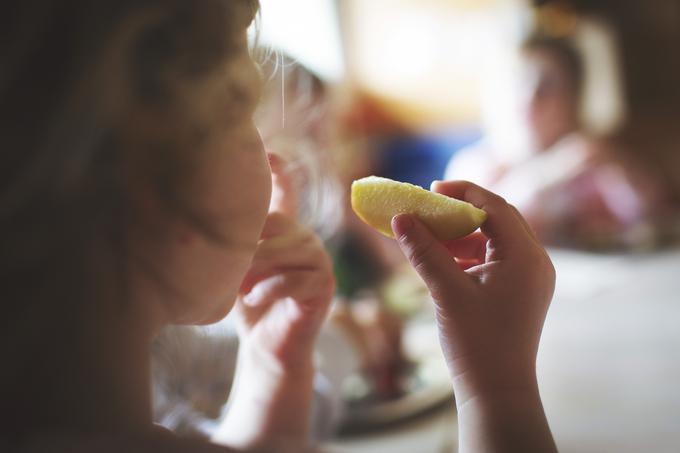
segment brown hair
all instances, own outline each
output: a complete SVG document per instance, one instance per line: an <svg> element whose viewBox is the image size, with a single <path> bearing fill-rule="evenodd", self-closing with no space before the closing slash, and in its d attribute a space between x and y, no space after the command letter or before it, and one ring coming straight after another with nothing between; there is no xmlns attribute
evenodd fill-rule
<svg viewBox="0 0 680 453"><path fill-rule="evenodd" d="M4 304L22 307L22 301L60 297L67 299L78 298L97 263L92 260L115 258L108 266L124 262L127 227L134 217L134 194L131 187L131 168L155 188L168 207L182 213L181 179L190 176L192 156L187 152L198 148L210 130L195 111L200 100L190 99L205 79L227 63L237 47L242 48L246 28L257 12L257 0L116 0L95 2L83 0L22 0L4 4L0 22L0 292ZM229 93L226 111L243 96L235 89Z"/></svg>
<svg viewBox="0 0 680 453"><path fill-rule="evenodd" d="M554 57L564 69L575 95L581 97L585 80L585 71L583 59L580 53L568 38L551 36L543 33L535 33L525 39L522 45L522 52L544 52L548 53Z"/></svg>

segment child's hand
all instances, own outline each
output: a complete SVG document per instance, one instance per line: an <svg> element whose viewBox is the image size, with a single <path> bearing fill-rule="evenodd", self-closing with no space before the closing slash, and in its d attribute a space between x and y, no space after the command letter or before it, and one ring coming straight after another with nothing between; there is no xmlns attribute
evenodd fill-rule
<svg viewBox="0 0 680 453"><path fill-rule="evenodd" d="M310 365L315 340L328 311L335 288L331 261L320 240L313 232L297 222L297 193L288 175L283 172L280 160L275 156L270 156L273 178L272 205L252 265L241 286L241 295L237 303L241 339L245 347L250 347L262 354L264 358L285 369Z"/></svg>
<svg viewBox="0 0 680 453"><path fill-rule="evenodd" d="M251 267L242 285L242 293L237 303L237 312L239 316L239 333L244 347L254 348L253 352L263 353L263 358L286 369L310 365L314 342L327 313L334 290L334 283L331 264L321 242L314 233L296 222L292 217L280 212L271 212L267 219L263 235L257 250Z"/></svg>
<svg viewBox="0 0 680 453"><path fill-rule="evenodd" d="M394 217L392 226L402 250L428 286L435 303L441 344L453 379L458 404L464 404L466 400L488 394L533 387L535 383L535 362L541 330L554 289L555 271L545 251L517 210L499 197L473 184L465 182L438 182L433 185L433 190L442 194L467 201L487 212L488 219L479 232L448 244L439 243L418 220L405 215Z"/></svg>
<svg viewBox="0 0 680 453"><path fill-rule="evenodd" d="M303 451L309 439L309 422L314 374L313 357L314 344L328 311L335 287L331 262L320 240L314 233L297 222L297 195L278 158L272 155L273 191L270 211L250 269L243 282L236 307L237 323L240 340L239 361L231 408L215 440L240 448L260 448L264 451Z"/></svg>
<svg viewBox="0 0 680 453"><path fill-rule="evenodd" d="M406 215L394 217L392 227L402 250L426 283L434 300L441 344L452 377L458 411L459 453L534 452L557 452L541 403L535 372L535 362L541 330L554 289L555 272L550 260L521 215L501 198L468 182L445 182L432 185L434 191L469 202L487 212L488 218L479 232L448 244L439 243L418 220Z"/></svg>

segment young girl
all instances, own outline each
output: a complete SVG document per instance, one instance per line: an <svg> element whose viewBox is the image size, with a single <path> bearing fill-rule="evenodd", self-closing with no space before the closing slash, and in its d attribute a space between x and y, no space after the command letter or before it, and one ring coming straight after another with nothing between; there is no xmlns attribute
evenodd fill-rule
<svg viewBox="0 0 680 453"><path fill-rule="evenodd" d="M306 449L313 370L312 347L335 287L329 262L318 239L295 221L296 201L274 158L271 170L251 118L259 94L258 71L248 55L246 29L258 7L251 0L123 0L95 2L80 0L26 0L5 5L0 20L0 141L0 290L2 305L0 396L2 402L0 450L30 452L227 452L231 449L300 452ZM554 274L548 258L516 211L496 196L464 182L436 185L436 191L472 202L490 213L482 232L452 244L438 244L415 218L397 217L393 225L405 253L428 284L438 308L441 340L450 367L460 415L461 451L554 451L538 395L534 367L538 338L552 292ZM166 324L211 324L236 309L241 339L235 396L229 415L212 443L181 439L153 425L150 406L149 347L154 336ZM452 256L473 267L464 272Z"/></svg>
<svg viewBox="0 0 680 453"><path fill-rule="evenodd" d="M665 219L674 212L670 198L671 191L667 183L656 176L651 165L634 152L630 145L614 137L597 137L590 133L580 117L585 79L585 70L581 55L570 39L537 33L524 43L522 52L525 92L520 110L528 137L527 156L510 163L501 164L500 150L483 145L471 147L453 158L447 169L447 178L467 177L503 195L518 207L543 242L556 246L601 250L622 248L645 249L655 245L663 237Z"/></svg>

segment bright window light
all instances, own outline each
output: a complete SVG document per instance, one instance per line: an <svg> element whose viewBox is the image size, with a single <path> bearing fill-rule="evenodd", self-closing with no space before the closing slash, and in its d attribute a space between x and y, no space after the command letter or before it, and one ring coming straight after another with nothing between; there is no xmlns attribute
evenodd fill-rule
<svg viewBox="0 0 680 453"><path fill-rule="evenodd" d="M331 81L339 80L344 77L345 72L337 12L334 0L261 0L261 21L260 38L263 44L270 46L285 53L324 79Z"/></svg>

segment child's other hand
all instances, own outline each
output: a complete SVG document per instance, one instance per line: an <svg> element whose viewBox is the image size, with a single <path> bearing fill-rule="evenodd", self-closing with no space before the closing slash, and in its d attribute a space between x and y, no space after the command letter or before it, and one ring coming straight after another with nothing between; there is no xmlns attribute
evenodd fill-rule
<svg viewBox="0 0 680 453"><path fill-rule="evenodd" d="M319 238L296 220L298 203L295 187L283 170L281 161L275 156L270 156L273 186L272 201L269 214L251 266L242 284L236 307L237 325L240 341L239 358L231 408L213 440L241 449L256 449L260 451L300 452L308 447L314 373L313 356L314 344L330 305L335 288L331 262Z"/></svg>
<svg viewBox="0 0 680 453"><path fill-rule="evenodd" d="M237 309L242 347L264 360L266 364L278 367L277 371L308 370L312 365L312 354L315 340L328 311L335 289L331 262L319 238L296 220L298 207L297 193L292 182L283 170L281 160L276 156L270 155L273 178L272 202L264 230L250 269L242 284Z"/></svg>
<svg viewBox="0 0 680 453"><path fill-rule="evenodd" d="M517 210L500 197L469 182L452 181L433 183L433 191L469 202L487 212L488 218L481 230L465 238L445 244L437 241L418 219L405 215L394 217L392 226L402 251L426 283L434 300L441 344L453 380L458 406L468 400L482 396L536 389L535 362L541 331L554 288L555 272L549 257Z"/></svg>

